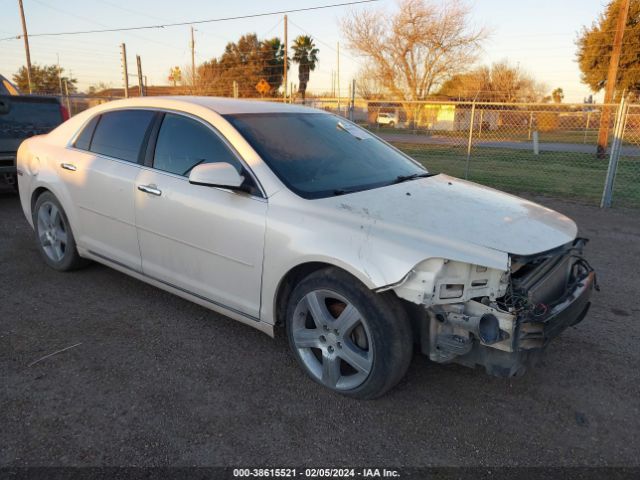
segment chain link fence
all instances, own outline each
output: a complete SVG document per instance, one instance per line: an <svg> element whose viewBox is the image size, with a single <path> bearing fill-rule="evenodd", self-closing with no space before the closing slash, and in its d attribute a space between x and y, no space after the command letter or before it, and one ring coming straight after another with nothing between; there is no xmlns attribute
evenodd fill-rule
<svg viewBox="0 0 640 480"><path fill-rule="evenodd" d="M613 191L613 201L615 205L619 205L640 206L640 105L630 105L624 120L621 151L616 174Z"/></svg>
<svg viewBox="0 0 640 480"><path fill-rule="evenodd" d="M602 200L616 124L618 105L586 104L516 104L481 102L452 102L448 101L408 102L343 98L307 98L304 105L342 115L372 131L425 165L431 171L440 172L518 194L528 193L575 199L583 203L600 204ZM613 206L640 207L640 105L630 105L623 119L622 138L613 190ZM74 96L60 98L67 105L72 115L115 98ZM603 118L607 119L607 149L598 155L598 138ZM607 107L610 115L602 115Z"/></svg>
<svg viewBox="0 0 640 480"><path fill-rule="evenodd" d="M375 130L381 137L397 146L425 164L430 169L516 193L532 193L576 199L597 205L601 202L609 161L608 149L598 156L598 138L603 108L609 108L608 135L607 148L612 144L617 105L518 104L431 102L417 104L399 105L389 102L369 102L367 127ZM640 192L630 173L616 179L614 205L640 206ZM625 171L630 170L640 151L624 142Z"/></svg>

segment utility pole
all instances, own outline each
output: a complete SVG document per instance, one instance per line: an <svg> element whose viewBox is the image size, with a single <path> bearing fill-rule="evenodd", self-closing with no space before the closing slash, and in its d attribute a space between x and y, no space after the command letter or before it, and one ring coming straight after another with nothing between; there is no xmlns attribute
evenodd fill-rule
<svg viewBox="0 0 640 480"><path fill-rule="evenodd" d="M288 73L288 24L287 15L284 15L284 70L283 75L284 95L285 103L287 98Z"/></svg>
<svg viewBox="0 0 640 480"><path fill-rule="evenodd" d="M122 42L121 47L122 64L123 72L124 90L124 94L125 98L129 98L129 91L128 70L127 63L126 48L126 44Z"/></svg>
<svg viewBox="0 0 640 480"><path fill-rule="evenodd" d="M356 79L352 79L352 82L350 88L350 94L351 92L350 99L350 106L349 117L350 121L354 121L355 100Z"/></svg>
<svg viewBox="0 0 640 480"><path fill-rule="evenodd" d="M613 101L622 46L622 42L626 25L630 3L630 0L621 0L614 40L609 66L605 90L604 102L600 122L597 151L600 158L605 156L608 140L610 117L611 114L610 109L607 105Z"/></svg>
<svg viewBox="0 0 640 480"><path fill-rule="evenodd" d="M26 22L24 13L23 2L22 0L18 0L23 32L23 36L25 48L27 74L29 93L32 94L32 69L30 55L30 51L28 37Z"/></svg>
<svg viewBox="0 0 640 480"><path fill-rule="evenodd" d="M628 105L623 93L618 109L615 122L614 131L614 137L611 148L610 157L600 208L611 208L615 180L625 127L625 119L628 118Z"/></svg>
<svg viewBox="0 0 640 480"><path fill-rule="evenodd" d="M196 80L195 59L195 48L194 29L192 25L191 28L191 56L192 78L192 85L195 90L196 84Z"/></svg>
<svg viewBox="0 0 640 480"><path fill-rule="evenodd" d="M60 95L62 99L63 93L62 80L61 75L61 71L59 59L59 54L57 54L57 68L59 85Z"/></svg>
<svg viewBox="0 0 640 480"><path fill-rule="evenodd" d="M339 114L340 110L340 49L339 42L337 42L337 61L336 82L337 106L338 112Z"/></svg>
<svg viewBox="0 0 640 480"><path fill-rule="evenodd" d="M334 70L331 70L331 81L330 96L333 97L335 96L334 87L334 81L335 77Z"/></svg>
<svg viewBox="0 0 640 480"><path fill-rule="evenodd" d="M71 116L71 111L70 100L69 96L67 79L65 77L64 81L64 85L66 100L66 105L69 116Z"/></svg>
<svg viewBox="0 0 640 480"><path fill-rule="evenodd" d="M138 76L139 96L144 96L145 94L144 90L143 79L141 63L141 59L139 55L136 55L137 70Z"/></svg>

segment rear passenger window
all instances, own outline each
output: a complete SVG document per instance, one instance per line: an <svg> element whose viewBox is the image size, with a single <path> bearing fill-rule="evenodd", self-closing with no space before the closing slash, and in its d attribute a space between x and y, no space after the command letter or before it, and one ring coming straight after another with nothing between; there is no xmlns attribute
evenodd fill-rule
<svg viewBox="0 0 640 480"><path fill-rule="evenodd" d="M74 147L80 149L85 150L89 150L91 141L99 116L95 116L85 127L80 134L76 139L74 143Z"/></svg>
<svg viewBox="0 0 640 480"><path fill-rule="evenodd" d="M125 110L105 113L101 116L91 142L90 151L130 162L137 163L146 132L154 115L153 111L137 110Z"/></svg>
<svg viewBox="0 0 640 480"><path fill-rule="evenodd" d="M157 169L179 175L187 176L192 168L197 165L205 163L226 162L232 164L241 174L243 169L241 164L222 140L206 126L199 122L179 115L166 114L164 118L159 132L155 150L154 162L153 166Z"/></svg>

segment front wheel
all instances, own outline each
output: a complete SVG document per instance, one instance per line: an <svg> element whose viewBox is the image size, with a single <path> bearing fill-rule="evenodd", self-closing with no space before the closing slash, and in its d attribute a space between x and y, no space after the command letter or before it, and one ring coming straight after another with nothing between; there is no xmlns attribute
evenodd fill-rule
<svg viewBox="0 0 640 480"><path fill-rule="evenodd" d="M297 360L311 378L329 389L351 397L365 399L378 397L394 386L404 376L411 360L413 350L411 325L405 311L392 294L375 294L350 275L338 269L328 268L309 275L294 289L289 302L287 313L287 334L291 348Z"/></svg>

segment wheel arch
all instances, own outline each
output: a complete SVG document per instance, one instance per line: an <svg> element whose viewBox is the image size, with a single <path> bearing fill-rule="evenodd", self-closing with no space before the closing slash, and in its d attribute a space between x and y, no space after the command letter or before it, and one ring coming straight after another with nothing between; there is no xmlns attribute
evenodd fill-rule
<svg viewBox="0 0 640 480"><path fill-rule="evenodd" d="M352 277L356 280L362 282L367 288L371 289L372 287L369 282L364 281L360 276L356 275L351 271L339 265L325 261L308 261L292 267L281 278L276 288L273 303L273 320L276 325L285 325L286 311L288 300L296 285L305 277L319 270L330 268L341 270Z"/></svg>
<svg viewBox="0 0 640 480"><path fill-rule="evenodd" d="M55 193L49 189L43 186L39 186L32 192L30 202L30 211L33 215L33 211L35 207L37 200L43 193L48 192L55 196Z"/></svg>

